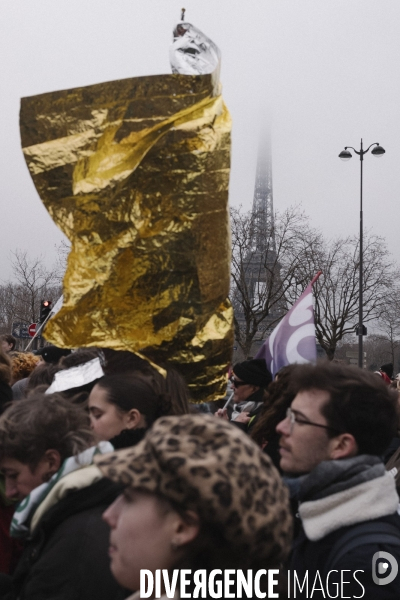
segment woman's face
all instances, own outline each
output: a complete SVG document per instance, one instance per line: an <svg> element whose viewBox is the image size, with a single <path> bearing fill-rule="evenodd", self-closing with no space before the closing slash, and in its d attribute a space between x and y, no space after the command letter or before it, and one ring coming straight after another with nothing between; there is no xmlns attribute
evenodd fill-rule
<svg viewBox="0 0 400 600"><path fill-rule="evenodd" d="M129 419L129 413L123 413L113 404L107 400L107 391L96 384L90 393L88 401L91 425L98 441L107 441L118 435L122 431L127 428Z"/></svg>
<svg viewBox="0 0 400 600"><path fill-rule="evenodd" d="M243 380L241 380L234 372L231 380L233 387L234 394L233 399L234 403L239 403L244 401L248 399L253 393L260 388L251 384L244 384ZM238 385L237 388L234 384L235 381Z"/></svg>
<svg viewBox="0 0 400 600"><path fill-rule="evenodd" d="M121 494L102 516L111 528L109 552L111 559L111 570L118 583L129 590L139 590L140 584L140 569L150 569L153 573L157 569L171 569L177 559L177 551L172 549L172 544L176 530L176 524L179 517L174 510L167 510L158 497L152 494L127 489Z"/></svg>
<svg viewBox="0 0 400 600"><path fill-rule="evenodd" d="M35 469L31 470L30 466L19 461L13 458L4 458L0 463L0 469L3 474L5 479L6 495L9 498L15 499L20 501L30 494L31 491L48 479L49 470L48 463L44 461L40 462Z"/></svg>

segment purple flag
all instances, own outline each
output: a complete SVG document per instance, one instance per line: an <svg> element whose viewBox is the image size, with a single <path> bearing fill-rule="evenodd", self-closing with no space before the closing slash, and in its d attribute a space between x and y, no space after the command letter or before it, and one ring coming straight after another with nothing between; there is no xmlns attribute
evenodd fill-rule
<svg viewBox="0 0 400 600"><path fill-rule="evenodd" d="M266 362L267 367L274 377L281 368L290 364L297 363L315 363L317 358L316 347L314 317L312 299L312 285L316 279L315 277L303 293L292 307L275 328L269 337L260 349L255 358L264 358Z"/></svg>

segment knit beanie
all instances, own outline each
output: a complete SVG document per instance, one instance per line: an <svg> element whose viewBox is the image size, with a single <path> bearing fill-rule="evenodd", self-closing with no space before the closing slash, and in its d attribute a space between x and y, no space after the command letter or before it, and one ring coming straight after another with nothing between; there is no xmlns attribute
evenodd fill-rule
<svg viewBox="0 0 400 600"><path fill-rule="evenodd" d="M71 349L66 349L60 348L53 345L50 345L45 347L34 352L34 354L41 356L45 362L52 364L57 364L60 359L64 356L71 354Z"/></svg>
<svg viewBox="0 0 400 600"><path fill-rule="evenodd" d="M268 387L272 380L272 376L266 366L266 363L264 359L253 359L237 363L234 365L233 370L234 374L243 381L250 384L264 388Z"/></svg>

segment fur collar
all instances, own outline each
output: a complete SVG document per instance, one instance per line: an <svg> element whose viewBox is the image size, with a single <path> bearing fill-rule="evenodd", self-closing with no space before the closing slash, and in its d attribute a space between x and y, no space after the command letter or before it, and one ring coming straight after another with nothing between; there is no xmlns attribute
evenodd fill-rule
<svg viewBox="0 0 400 600"><path fill-rule="evenodd" d="M382 476L317 500L312 500L301 503L299 507L299 511L307 538L312 541L318 541L339 528L375 519L395 513L398 507L399 502L394 479L388 472Z"/></svg>
<svg viewBox="0 0 400 600"><path fill-rule="evenodd" d="M100 470L95 465L91 465L70 473L59 480L47 496L38 507L33 515L30 525L31 534L34 531L43 516L52 506L56 504L70 492L90 486L102 478L103 476Z"/></svg>

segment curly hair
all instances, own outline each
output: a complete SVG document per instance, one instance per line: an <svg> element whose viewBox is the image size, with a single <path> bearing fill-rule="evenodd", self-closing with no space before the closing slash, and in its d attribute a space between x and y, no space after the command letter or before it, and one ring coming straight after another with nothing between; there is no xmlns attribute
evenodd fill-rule
<svg viewBox="0 0 400 600"><path fill-rule="evenodd" d="M12 370L12 383L14 383L29 376L35 368L41 359L37 356L29 352L10 352L9 356L10 356L12 364L11 366Z"/></svg>
<svg viewBox="0 0 400 600"><path fill-rule="evenodd" d="M276 379L270 385L266 393L264 404L260 416L251 432L252 439L260 446L274 436L276 427L280 421L286 417L286 412L297 393L295 381L293 381L293 375L296 365L288 365L280 370Z"/></svg>
<svg viewBox="0 0 400 600"><path fill-rule="evenodd" d="M90 428L89 417L82 407L75 405L58 394L46 394L33 392L27 399L23 399L9 406L0 418L0 460L6 457L15 459L24 464L28 464L32 469L36 468L46 451L50 449L57 450L60 454L62 461L71 456L76 455L94 444L93 432Z"/></svg>

